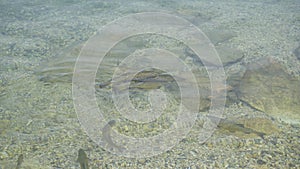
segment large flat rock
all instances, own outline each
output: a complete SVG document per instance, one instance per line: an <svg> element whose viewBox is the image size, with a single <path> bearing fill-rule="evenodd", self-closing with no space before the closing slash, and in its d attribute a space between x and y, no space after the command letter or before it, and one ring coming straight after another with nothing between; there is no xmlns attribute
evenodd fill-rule
<svg viewBox="0 0 300 169"><path fill-rule="evenodd" d="M238 95L239 99L256 109L267 113L274 117L279 118L287 122L294 123L300 123L300 81L293 77L288 74L282 66L271 58L265 58L267 59L262 59L248 65L245 73L240 82L238 89Z"/></svg>
<svg viewBox="0 0 300 169"><path fill-rule="evenodd" d="M205 32L208 37L210 40L214 45L217 51L222 62L225 67L240 61L244 56L244 52L234 47L233 46L231 40L237 36L237 34L233 32L220 27L221 28L218 28L211 30Z"/></svg>

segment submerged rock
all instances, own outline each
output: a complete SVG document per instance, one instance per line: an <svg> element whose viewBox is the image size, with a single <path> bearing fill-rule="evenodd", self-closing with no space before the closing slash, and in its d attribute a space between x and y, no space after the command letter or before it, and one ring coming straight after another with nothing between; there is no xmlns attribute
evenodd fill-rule
<svg viewBox="0 0 300 169"><path fill-rule="evenodd" d="M244 58L244 52L238 49L231 47L231 45L227 43L225 44L216 45L216 50L217 50L219 55L224 67L231 65L240 61Z"/></svg>
<svg viewBox="0 0 300 169"><path fill-rule="evenodd" d="M233 47L230 41L237 36L237 34L233 32L220 27L206 32L206 34L210 40L214 45L222 62L225 67L238 62L242 59L244 58L244 53L243 51Z"/></svg>
<svg viewBox="0 0 300 169"><path fill-rule="evenodd" d="M67 83L71 83L75 64L78 57L80 53L81 49L84 45L84 42L77 42L72 45L64 49L60 52L56 56L41 64L39 68L35 71L40 80L46 83L55 83L60 82ZM111 74L118 65L123 58L131 53L138 48L141 47L141 43L136 42L135 40L128 39L123 41L128 43L122 43L118 44L110 51L107 54L103 59L99 68L98 71L101 71L102 76L106 76L107 73ZM92 60L91 63L95 63ZM98 72L97 76L100 73Z"/></svg>
<svg viewBox="0 0 300 169"><path fill-rule="evenodd" d="M50 58L51 60L41 64L39 69L36 72L37 75L39 79L40 80L46 83L67 82L71 82L72 80L73 71L76 60L78 56L83 45L82 43L77 43L67 48L62 51L54 58Z"/></svg>
<svg viewBox="0 0 300 169"><path fill-rule="evenodd" d="M245 73L240 82L237 92L239 99L256 109L265 112L274 117L279 118L287 122L296 123L300 123L300 86L299 88L300 81L290 75L284 70L282 66L273 59L268 58L266 59L262 59L248 65Z"/></svg>
<svg viewBox="0 0 300 169"><path fill-rule="evenodd" d="M182 43L174 39L162 36L154 35L142 35L128 38L115 45L107 54L103 59L99 67L97 75L103 74L100 78L103 80L103 76L108 76L113 74L115 68L119 66L120 62L122 62L124 58L128 56L137 50L148 48L159 48L168 50L174 53L180 58L186 62L189 62L186 60L192 60L192 65L198 68L203 66L200 59L195 53L191 51L189 47ZM64 49L55 56L56 57L50 58L44 63L42 63L39 69L37 69L36 73L41 81L48 83L65 82L69 83L71 82L75 64L76 60L79 55L84 42L75 42L75 43ZM230 43L231 39L237 36L234 32L226 30L223 28L218 28L206 32L208 37L215 46L223 63L224 66L228 66L241 60L244 56L243 52L233 47ZM104 74L100 71L104 71ZM108 81L110 77L105 81ZM213 65L215 63L210 63Z"/></svg>
<svg viewBox="0 0 300 169"><path fill-rule="evenodd" d="M211 13L207 13L201 12L197 9L185 8L181 8L183 9L178 9L175 14L176 15L180 16L188 20L192 23L197 26L200 26L205 23L210 22L211 22L212 19L216 17L216 14Z"/></svg>
<svg viewBox="0 0 300 169"><path fill-rule="evenodd" d="M237 34L233 32L220 27L209 31L207 31L205 32L208 37L213 44L217 46L218 45L222 44L227 43L232 39L237 36Z"/></svg>

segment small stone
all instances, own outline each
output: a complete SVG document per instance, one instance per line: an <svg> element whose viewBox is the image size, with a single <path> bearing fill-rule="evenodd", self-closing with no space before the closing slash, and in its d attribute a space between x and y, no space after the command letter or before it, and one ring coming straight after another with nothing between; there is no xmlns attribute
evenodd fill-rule
<svg viewBox="0 0 300 169"><path fill-rule="evenodd" d="M139 163L141 164L145 164L146 160L147 159L141 158L143 159L139 159Z"/></svg>
<svg viewBox="0 0 300 169"><path fill-rule="evenodd" d="M213 148L213 144L211 143L207 143L207 147L210 149Z"/></svg>
<svg viewBox="0 0 300 169"><path fill-rule="evenodd" d="M0 152L0 159L2 160L8 158L9 156L7 152L3 151L4 152Z"/></svg>
<svg viewBox="0 0 300 169"><path fill-rule="evenodd" d="M266 163L266 162L262 160L259 159L258 161L257 159L257 163L261 165L267 164Z"/></svg>
<svg viewBox="0 0 300 169"><path fill-rule="evenodd" d="M126 124L123 128L124 132L128 132L129 130L128 126Z"/></svg>

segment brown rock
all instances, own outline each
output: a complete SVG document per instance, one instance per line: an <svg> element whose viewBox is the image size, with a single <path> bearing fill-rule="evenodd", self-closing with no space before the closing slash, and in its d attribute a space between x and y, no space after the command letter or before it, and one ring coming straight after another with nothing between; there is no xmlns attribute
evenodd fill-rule
<svg viewBox="0 0 300 169"><path fill-rule="evenodd" d="M239 99L256 109L267 113L274 117L278 117L287 122L296 123L300 123L300 85L300 81L290 75L286 72L282 66L273 59L269 58L265 59L262 59L248 65L247 66L247 70L242 78L238 88L238 95Z"/></svg>

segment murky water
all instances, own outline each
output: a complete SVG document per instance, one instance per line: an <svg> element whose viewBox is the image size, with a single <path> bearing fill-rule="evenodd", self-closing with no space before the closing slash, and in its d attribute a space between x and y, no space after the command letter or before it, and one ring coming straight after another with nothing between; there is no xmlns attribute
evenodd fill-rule
<svg viewBox="0 0 300 169"><path fill-rule="evenodd" d="M264 2L256 1L150 1L50 1L19 1L0 1L0 5L0 168L197 168L300 168L299 155L300 93L300 68L299 51L300 23L299 10L300 4L297 0L283 1L269 0ZM93 57L97 57L97 50L105 47L89 48L89 42L94 35L101 35L101 31L115 20L133 14L144 12L159 12L184 19L190 23L189 27L196 27L206 35L222 63L222 68L198 55L193 46L180 40L186 32L178 32L174 38L153 32L132 35L116 42L107 52L94 74L94 84L87 84L95 90L92 94L88 93L85 97L95 96L95 102L102 114L93 114L94 107L82 114L78 114L75 103L73 78L75 65L83 49L87 50ZM160 49L159 62L172 68L173 72L168 72L158 67L146 67L130 75L133 67L157 63L150 60L144 59L128 64L123 62L154 49ZM108 41L100 44L106 45L126 33L124 29L111 29L111 36L103 35ZM224 69L226 83L211 84L211 79L221 79L211 75ZM223 106L218 105L213 113L209 111L215 104L214 100L221 100L227 98ZM173 31L169 20L164 20L162 30ZM167 55L164 51L172 52L180 62L174 60L166 61ZM128 90L128 100L116 105L116 97L123 98ZM192 84L195 80L199 96L196 100ZM147 26L140 24L132 27L137 31ZM213 131L212 136L201 142L201 136L208 135ZM80 60L92 65L97 60ZM202 54L210 56L210 50L205 50ZM180 69L180 63L188 69ZM193 103L199 104L196 111ZM126 158L131 155L138 158ZM123 75L117 77L118 72Z"/></svg>

